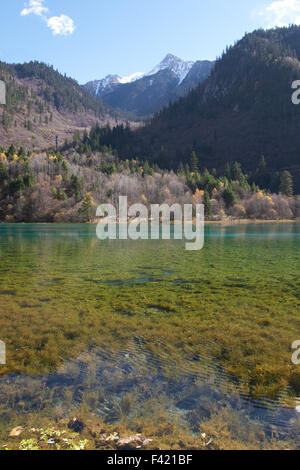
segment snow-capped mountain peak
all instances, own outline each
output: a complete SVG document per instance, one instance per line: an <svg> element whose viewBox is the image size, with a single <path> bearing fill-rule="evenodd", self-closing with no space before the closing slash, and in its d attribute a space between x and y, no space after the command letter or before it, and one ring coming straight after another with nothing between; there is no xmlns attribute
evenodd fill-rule
<svg viewBox="0 0 300 470"><path fill-rule="evenodd" d="M191 70L195 66L196 62L190 61L185 61L174 55L169 53L161 62L148 73L137 72L125 77L122 77L118 75L108 75L104 78L100 80L96 80L88 83L85 86L88 91L95 96L98 96L102 98L118 89L123 85L127 84L131 84L141 79L151 77L148 81L149 86L152 86L155 81L154 76L161 71L168 70L174 73L177 79L177 86L180 86ZM130 93L129 89L128 93Z"/></svg>
<svg viewBox="0 0 300 470"><path fill-rule="evenodd" d="M184 61L172 54L167 54L165 58L147 75L149 76L154 75L160 71L168 69L172 71L178 78L180 84L184 80L189 72L193 66L195 62L189 61Z"/></svg>
<svg viewBox="0 0 300 470"><path fill-rule="evenodd" d="M143 77L145 74L138 72L126 77L121 77L118 75L113 75L111 74L102 79L93 81L86 84L85 86L94 96L98 96L105 92L110 91L118 85L131 83Z"/></svg>
<svg viewBox="0 0 300 470"><path fill-rule="evenodd" d="M98 81L95 92L96 96L97 95L101 92L107 88L117 84L119 83L120 77L117 75L108 75L103 79Z"/></svg>

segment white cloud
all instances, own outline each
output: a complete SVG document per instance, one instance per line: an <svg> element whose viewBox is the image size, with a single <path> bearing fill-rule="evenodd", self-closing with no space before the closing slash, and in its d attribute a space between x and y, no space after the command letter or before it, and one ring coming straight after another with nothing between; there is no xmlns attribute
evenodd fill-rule
<svg viewBox="0 0 300 470"><path fill-rule="evenodd" d="M34 14L39 16L43 16L44 14L48 12L48 8L43 5L44 1L45 0L30 0L28 4L27 3L26 8L23 9L21 13L21 16L26 16L30 14Z"/></svg>
<svg viewBox="0 0 300 470"><path fill-rule="evenodd" d="M300 0L278 0L273 2L268 5L262 10L256 11L256 14L264 18L264 26L268 28L278 26L280 27L287 26L290 24L300 25Z"/></svg>
<svg viewBox="0 0 300 470"><path fill-rule="evenodd" d="M54 16L50 17L46 14L48 14L49 10L44 4L44 0L29 0L25 7L21 12L21 16L26 16L30 14L33 14L41 17L46 24L51 30L54 35L62 35L66 36L73 33L75 29L75 25L73 19L63 13L59 16Z"/></svg>
<svg viewBox="0 0 300 470"><path fill-rule="evenodd" d="M58 17L59 16L54 16L48 19L47 20L47 24L48 26L52 31L54 35L66 35L71 34L74 32L75 28L74 21L68 16L63 14Z"/></svg>

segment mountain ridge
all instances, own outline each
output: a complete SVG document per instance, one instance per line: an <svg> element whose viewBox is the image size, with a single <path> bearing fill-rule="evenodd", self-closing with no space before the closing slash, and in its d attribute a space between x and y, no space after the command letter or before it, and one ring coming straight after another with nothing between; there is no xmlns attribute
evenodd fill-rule
<svg viewBox="0 0 300 470"><path fill-rule="evenodd" d="M196 86L209 75L215 62L207 61L185 61L174 55L169 53L163 60L148 73L136 73L128 77L123 78L118 75L109 75L102 79L89 82L83 86L94 96L99 97L105 103L122 113L128 113L138 118L147 118L152 115L170 102L187 93L192 88ZM189 76L194 69L198 70L202 68L202 73L193 73L191 82Z"/></svg>
<svg viewBox="0 0 300 470"><path fill-rule="evenodd" d="M115 112L111 110L99 100L94 98L74 80L61 74L52 67L40 62L32 62L21 64L7 64L0 61L0 79L6 84L6 105L0 103L0 145L7 145L12 142L29 150L55 147L63 144L65 140L72 140L74 133L80 133L92 126L97 122L114 125L117 118Z"/></svg>
<svg viewBox="0 0 300 470"><path fill-rule="evenodd" d="M150 76L154 75L160 71L166 69L170 70L177 76L179 80L179 84L184 80L191 69L195 63L194 61L185 61L176 56L172 54L168 53L163 60L145 76Z"/></svg>

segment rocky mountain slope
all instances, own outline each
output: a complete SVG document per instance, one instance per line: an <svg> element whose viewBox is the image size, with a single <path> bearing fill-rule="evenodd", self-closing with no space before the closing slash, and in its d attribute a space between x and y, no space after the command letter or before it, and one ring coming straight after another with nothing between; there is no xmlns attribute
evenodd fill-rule
<svg viewBox="0 0 300 470"><path fill-rule="evenodd" d="M144 74L140 73L136 73L129 77L122 78L117 75L109 75L103 79L90 82L84 86L93 96L100 97L105 103L121 112L133 117L146 118L160 110L164 106L168 105L170 101L184 95L208 77L213 67L214 62L207 61L187 62L169 53L161 62L148 73Z"/></svg>
<svg viewBox="0 0 300 470"><path fill-rule="evenodd" d="M51 67L41 63L33 62L21 65L17 64L10 65L0 61L0 79L6 84L6 105L0 105L0 145L6 146L13 142L16 146L22 146L27 150L55 147L64 143L65 139L72 140L74 133L89 128L98 121L104 125L108 122L115 124L115 113L99 100L94 98L75 81L60 74Z"/></svg>

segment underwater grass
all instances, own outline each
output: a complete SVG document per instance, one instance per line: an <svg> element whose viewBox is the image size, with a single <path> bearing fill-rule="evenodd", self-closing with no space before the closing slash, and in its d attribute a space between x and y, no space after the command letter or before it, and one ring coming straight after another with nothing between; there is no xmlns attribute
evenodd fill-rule
<svg viewBox="0 0 300 470"><path fill-rule="evenodd" d="M291 364L291 344L300 336L300 267L299 224L263 226L208 227L205 247L201 252L186 253L183 242L153 241L142 242L120 241L101 242L96 239L92 228L40 226L2 227L0 233L0 324L1 338L7 344L7 366L0 366L0 375L14 378L1 391L1 415L11 426L11 414L16 413L17 419L34 411L40 415L55 404L56 413L65 415L72 406L85 404L87 414L92 408L97 414L97 407L109 389L118 397L118 404L106 406L112 411L108 420L122 421L122 407L133 412L132 421L137 423L139 412L144 420L147 397L158 405L158 389L165 400L162 409L169 415L172 411L171 400L178 416L178 405L185 399L179 395L211 397L212 389L222 392L225 405L230 397L250 396L255 399L281 399L284 390L284 401L292 406L300 387L300 368ZM131 378L115 369L115 363L95 366L97 351L104 351L119 363L127 353L135 371ZM219 415L220 409L206 409L203 405L193 418L197 423ZM161 385L157 380L155 392L146 377L150 370L150 376L163 376L166 383L173 384L173 390L160 390ZM189 428L194 426L186 415L198 408L194 398L189 398L192 410L182 409ZM85 362L95 368L82 383L81 364ZM210 392L190 391L193 381L201 388L204 382L210 381ZM61 376L56 386L47 387L48 374ZM72 365L74 378L70 378L68 358L73 358ZM11 374L23 373L18 380ZM67 374L61 372L65 366L69 369ZM154 421L152 412L147 422ZM133 396L135 406L129 407ZM19 379L26 382L17 386ZM180 390L183 383L187 390Z"/></svg>

